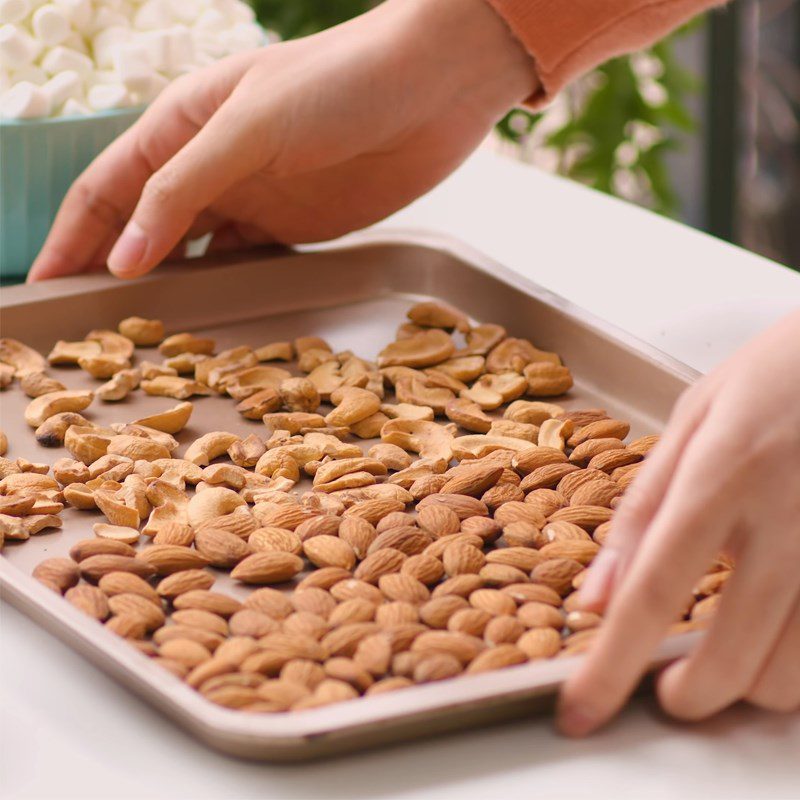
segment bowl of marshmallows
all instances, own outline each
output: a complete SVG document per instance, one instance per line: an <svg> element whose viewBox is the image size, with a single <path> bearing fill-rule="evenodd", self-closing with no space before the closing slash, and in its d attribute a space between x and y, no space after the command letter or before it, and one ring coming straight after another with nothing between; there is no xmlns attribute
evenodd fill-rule
<svg viewBox="0 0 800 800"><path fill-rule="evenodd" d="M45 238L60 203L72 182L95 156L137 119L143 110L174 79L228 55L265 45L269 37L256 22L251 7L239 0L0 0L0 278L4 284L23 279Z"/></svg>

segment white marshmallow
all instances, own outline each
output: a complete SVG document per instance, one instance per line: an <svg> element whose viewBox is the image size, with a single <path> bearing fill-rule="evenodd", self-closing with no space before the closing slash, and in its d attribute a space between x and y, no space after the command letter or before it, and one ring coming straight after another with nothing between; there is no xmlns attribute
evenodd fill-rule
<svg viewBox="0 0 800 800"><path fill-rule="evenodd" d="M64 103L59 116L85 116L91 113L91 111L88 107L78 100L70 98Z"/></svg>
<svg viewBox="0 0 800 800"><path fill-rule="evenodd" d="M29 119L47 116L50 110L46 96L41 88L30 82L23 81L16 84L0 98L0 118L13 119Z"/></svg>
<svg viewBox="0 0 800 800"><path fill-rule="evenodd" d="M71 29L69 17L63 11L53 4L46 4L37 9L32 16L32 27L35 37L47 46L52 46L60 43L69 36Z"/></svg>
<svg viewBox="0 0 800 800"><path fill-rule="evenodd" d="M133 94L135 100L135 104L140 105L148 104L154 100L170 83L169 79L154 71L150 76L148 82Z"/></svg>
<svg viewBox="0 0 800 800"><path fill-rule="evenodd" d="M133 19L133 24L135 28L142 30L160 30L169 27L173 21L173 17L168 4L163 0L146 0L138 9L135 13Z"/></svg>
<svg viewBox="0 0 800 800"><path fill-rule="evenodd" d="M29 64L17 70L11 71L11 81L12 85L21 82L29 82L39 86L43 85L48 79L47 74L38 66L34 64Z"/></svg>
<svg viewBox="0 0 800 800"><path fill-rule="evenodd" d="M53 0L53 3L68 16L71 26L78 31L84 31L90 26L93 11L92 7L91 0Z"/></svg>
<svg viewBox="0 0 800 800"><path fill-rule="evenodd" d="M237 0L210 0L209 7L218 11L222 14L232 23L250 23L254 21L255 15L252 9L248 5Z"/></svg>
<svg viewBox="0 0 800 800"><path fill-rule="evenodd" d="M26 18L30 12L31 7L29 0L0 0L0 23L4 24L20 22Z"/></svg>
<svg viewBox="0 0 800 800"><path fill-rule="evenodd" d="M147 50L142 44L128 43L120 46L113 54L113 66L118 79L125 85L128 90L134 93L148 93L152 82L152 77L158 74L154 68Z"/></svg>
<svg viewBox="0 0 800 800"><path fill-rule="evenodd" d="M212 8L204 10L196 19L192 27L194 32L201 32L210 33L217 32L229 26L229 19L219 10Z"/></svg>
<svg viewBox="0 0 800 800"><path fill-rule="evenodd" d="M7 69L18 69L33 62L38 56L42 48L41 44L34 39L22 28L15 25L8 24L0 27L0 67Z"/></svg>
<svg viewBox="0 0 800 800"><path fill-rule="evenodd" d="M80 75L74 70L66 70L55 75L41 87L47 97L50 108L54 110L60 107L69 99L76 99L80 98L83 92L83 81Z"/></svg>
<svg viewBox="0 0 800 800"><path fill-rule="evenodd" d="M88 35L94 35L102 32L111 27L130 27L130 19L125 15L104 6L97 7L92 15L91 22L85 32Z"/></svg>
<svg viewBox="0 0 800 800"><path fill-rule="evenodd" d="M192 63L195 57L195 45L189 29L184 26L178 25L164 30L150 31L141 34L138 40L146 48L150 62L156 70L171 75L177 74L184 65Z"/></svg>
<svg viewBox="0 0 800 800"><path fill-rule="evenodd" d="M185 24L191 25L203 12L205 5L201 0L167 0L169 12L173 20L181 22Z"/></svg>
<svg viewBox="0 0 800 800"><path fill-rule="evenodd" d="M128 91L123 84L115 83L108 84L102 83L91 87L87 93L87 100L90 107L96 111L107 110L121 108L130 105L130 97Z"/></svg>
<svg viewBox="0 0 800 800"><path fill-rule="evenodd" d="M92 60L88 56L66 47L59 45L48 51L42 59L40 63L43 70L50 75L54 75L65 70L73 70L84 76L88 75L92 70L94 66Z"/></svg>
<svg viewBox="0 0 800 800"><path fill-rule="evenodd" d="M89 50L83 37L78 33L73 31L61 44L66 47L74 50L85 55L89 56Z"/></svg>
<svg viewBox="0 0 800 800"><path fill-rule="evenodd" d="M132 37L132 31L127 27L116 25L107 28L96 34L91 41L91 48L94 58L95 65L100 68L108 68L112 66L115 52L122 46L130 41Z"/></svg>
<svg viewBox="0 0 800 800"><path fill-rule="evenodd" d="M7 91L12 86L11 75L8 71L4 69L0 69L0 95Z"/></svg>

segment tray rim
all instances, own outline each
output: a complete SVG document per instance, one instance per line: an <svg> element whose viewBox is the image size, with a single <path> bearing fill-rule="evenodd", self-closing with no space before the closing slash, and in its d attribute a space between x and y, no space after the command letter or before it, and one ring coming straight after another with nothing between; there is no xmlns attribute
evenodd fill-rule
<svg viewBox="0 0 800 800"><path fill-rule="evenodd" d="M313 757L314 744L325 738L363 735L374 729L477 703L489 704L551 694L573 672L582 659L581 655L524 665L448 681L446 698L437 684L410 687L406 690L291 714L251 715L214 705L178 679L161 670L145 656L70 605L0 556L0 594L30 618L109 674L208 743L226 749L260 745L271 749L269 757ZM301 249L256 251L199 259L196 264L166 265L142 279L154 283L179 271L189 273L198 268L215 270L251 262L376 246L412 246L441 251L509 286L558 309L567 316L629 350L647 358L688 384L700 373L653 346L625 332L451 236L421 230L378 230L356 233L335 242ZM36 283L4 288L0 309L123 285L110 274L65 277L49 283L63 292L42 294ZM661 644L651 663L651 669L686 653L700 634L693 631L669 637Z"/></svg>

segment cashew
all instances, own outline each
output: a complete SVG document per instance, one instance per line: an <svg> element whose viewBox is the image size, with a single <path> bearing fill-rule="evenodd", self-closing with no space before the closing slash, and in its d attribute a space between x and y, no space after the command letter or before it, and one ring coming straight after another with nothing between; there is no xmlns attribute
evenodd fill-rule
<svg viewBox="0 0 800 800"><path fill-rule="evenodd" d="M74 342L58 340L46 359L50 365L77 365L79 358L97 356L101 354L102 348L99 342L93 341L80 341Z"/></svg>
<svg viewBox="0 0 800 800"><path fill-rule="evenodd" d="M530 424L539 425L546 420L560 415L564 413L564 409L559 405L537 401L516 400L507 407L504 413L504 418L517 422L522 422Z"/></svg>
<svg viewBox="0 0 800 800"><path fill-rule="evenodd" d="M455 346L450 336L443 330L434 328L402 340L391 343L380 352L378 359L379 367L394 366L427 367L444 361L452 356L455 350Z"/></svg>
<svg viewBox="0 0 800 800"><path fill-rule="evenodd" d="M171 458L167 459L158 459L150 463L154 470L154 474L163 481L177 485L182 491L186 483L194 485L202 480L202 469L196 464L185 459ZM143 474L138 469L138 473Z"/></svg>
<svg viewBox="0 0 800 800"><path fill-rule="evenodd" d="M291 361L294 357L294 351L292 343L287 341L275 342L264 345L258 348L254 351L256 357L259 362L272 361Z"/></svg>
<svg viewBox="0 0 800 800"><path fill-rule="evenodd" d="M534 362L525 367L524 374L528 382L527 392L530 396L541 397L558 396L566 393L573 385L573 380L570 370L566 367L547 362Z"/></svg>
<svg viewBox="0 0 800 800"><path fill-rule="evenodd" d="M563 452L566 448L566 440L572 435L574 426L571 420L567 420L547 419L541 425L538 437L538 446L555 448Z"/></svg>
<svg viewBox="0 0 800 800"><path fill-rule="evenodd" d="M120 321L118 328L119 333L131 341L137 346L148 347L157 345L164 339L165 333L164 323L161 320L153 319L148 320L137 316L132 316Z"/></svg>
<svg viewBox="0 0 800 800"><path fill-rule="evenodd" d="M344 377L336 360L331 360L321 364L309 373L308 379L316 388L322 401L328 402L332 393L344 384Z"/></svg>
<svg viewBox="0 0 800 800"><path fill-rule="evenodd" d="M182 505L177 505L168 501L162 505L154 507L150 513L148 520L141 532L144 536L154 537L164 526L173 524L184 525L188 525L188 517L186 504Z"/></svg>
<svg viewBox="0 0 800 800"><path fill-rule="evenodd" d="M106 489L101 487L94 492L94 500L97 506L112 525L137 528L139 524L139 515L137 509L127 506L124 501L117 496L118 489ZM105 485L113 485L112 481Z"/></svg>
<svg viewBox="0 0 800 800"><path fill-rule="evenodd" d="M122 434L112 437L107 448L108 454L125 456L133 460L144 460L151 461L170 457L170 451L163 445L146 437L131 435Z"/></svg>
<svg viewBox="0 0 800 800"><path fill-rule="evenodd" d="M24 413L25 421L32 427L37 428L49 418L59 413L68 412L80 412L91 404L94 392L86 390L77 390L75 391L62 391L50 392L36 398L29 403Z"/></svg>
<svg viewBox="0 0 800 800"><path fill-rule="evenodd" d="M432 409L421 406L417 406L405 403L398 404L382 404L379 409L390 419L405 419L431 421L434 419L434 414Z"/></svg>
<svg viewBox="0 0 800 800"><path fill-rule="evenodd" d="M422 375L422 381L427 387L449 389L453 394L457 394L468 388L466 384L435 367L425 369Z"/></svg>
<svg viewBox="0 0 800 800"><path fill-rule="evenodd" d="M112 377L119 372L130 369L131 365L129 360L116 356L101 353L99 355L87 357L80 357L78 360L78 365L91 376L97 379L106 380Z"/></svg>
<svg viewBox="0 0 800 800"><path fill-rule="evenodd" d="M405 366L392 366L388 367L384 367L379 370L382 376L390 385L394 386L402 379L419 379L427 384L425 373L420 370Z"/></svg>
<svg viewBox="0 0 800 800"><path fill-rule="evenodd" d="M116 435L115 432L93 427L74 425L69 425L64 436L64 445L68 452L76 459L90 465L99 458L106 454L108 446L112 438Z"/></svg>
<svg viewBox="0 0 800 800"><path fill-rule="evenodd" d="M292 412L290 413L268 413L264 415L263 420L269 431L281 430L285 430L292 434L298 434L302 428L324 428L326 424L325 418L318 414L312 413Z"/></svg>
<svg viewBox="0 0 800 800"><path fill-rule="evenodd" d="M190 379L174 376L159 376L150 380L142 380L141 387L147 395L172 397L181 401L195 395L207 396L212 394L212 390L206 385Z"/></svg>
<svg viewBox="0 0 800 800"><path fill-rule="evenodd" d="M330 456L334 458L339 459L358 457L362 455L360 447L355 444L342 441L336 437L321 431L312 430L303 436L303 442L308 445L320 449L323 456Z"/></svg>
<svg viewBox="0 0 800 800"><path fill-rule="evenodd" d="M30 372L43 372L47 366L46 360L36 351L15 339L3 338L0 341L0 361L13 368L15 377L21 377Z"/></svg>
<svg viewBox="0 0 800 800"><path fill-rule="evenodd" d="M182 353L175 356L164 359L163 365L180 375L189 374L194 374L198 364L209 359L211 357L203 354L186 353Z"/></svg>
<svg viewBox="0 0 800 800"><path fill-rule="evenodd" d="M191 416L194 408L192 402L182 402L165 411L136 420L133 424L140 425L170 434L175 434L181 431L187 424Z"/></svg>
<svg viewBox="0 0 800 800"><path fill-rule="evenodd" d="M53 475L57 482L63 486L75 483L83 483L91 478L88 466L79 461L68 458L60 458L53 465Z"/></svg>
<svg viewBox="0 0 800 800"><path fill-rule="evenodd" d="M319 347L307 349L298 355L298 368L305 373L309 373L324 363L331 361L337 362L337 358L330 350Z"/></svg>
<svg viewBox="0 0 800 800"><path fill-rule="evenodd" d="M549 362L560 366L561 360L557 354L539 350L528 340L510 337L503 341L491 350L486 360L486 372L496 373L513 372L521 374L526 365L535 362Z"/></svg>
<svg viewBox="0 0 800 800"><path fill-rule="evenodd" d="M214 431L201 436L191 444L184 455L185 459L199 466L206 466L214 459L226 453L227 449L240 440L238 435L220 431Z"/></svg>
<svg viewBox="0 0 800 800"><path fill-rule="evenodd" d="M22 471L21 470L16 462L4 457L0 456L0 479L12 474L16 474Z"/></svg>
<svg viewBox="0 0 800 800"><path fill-rule="evenodd" d="M242 468L229 464L212 464L205 468L202 473L202 479L206 484L215 485L222 485L237 491L245 487L247 480L247 471Z"/></svg>
<svg viewBox="0 0 800 800"><path fill-rule="evenodd" d="M13 381L15 374L15 368L9 364L0 362L0 391L7 389Z"/></svg>
<svg viewBox="0 0 800 800"><path fill-rule="evenodd" d="M321 459L323 455L323 447L304 443L287 445L269 450L260 458L255 467L256 473L270 477L281 477L275 473L284 466L287 457L295 463L298 469L311 461Z"/></svg>
<svg viewBox="0 0 800 800"><path fill-rule="evenodd" d="M381 431L381 441L397 445L406 450L419 453L422 458L439 459L449 462L452 458L455 426L451 424L444 425L422 420L394 419L386 423Z"/></svg>
<svg viewBox="0 0 800 800"><path fill-rule="evenodd" d="M89 478L94 479L102 476L106 480L111 480L121 482L134 471L134 460L126 456L108 453L92 463L89 469Z"/></svg>
<svg viewBox="0 0 800 800"><path fill-rule="evenodd" d="M49 376L43 372L31 372L24 375L20 378L20 387L27 396L31 398L35 398L39 396L57 391L65 391L66 387L59 381Z"/></svg>
<svg viewBox="0 0 800 800"><path fill-rule="evenodd" d="M106 523L95 523L93 526L93 531L98 538L119 541L128 544L136 544L139 540L140 534L137 528L114 525Z"/></svg>
<svg viewBox="0 0 800 800"><path fill-rule="evenodd" d="M294 340L294 349L299 357L309 350L313 349L318 350L323 350L328 352L332 352L330 345L322 338L315 336L307 336L303 337L299 337Z"/></svg>
<svg viewBox="0 0 800 800"><path fill-rule="evenodd" d="M159 346L159 351L166 357L174 356L185 352L189 352L197 354L212 354L215 348L215 342L211 339L195 337L192 333L179 333L166 338L162 342Z"/></svg>
<svg viewBox="0 0 800 800"><path fill-rule="evenodd" d="M283 406L290 412L298 412L313 413L319 408L321 401L320 394L313 382L307 378L301 377L293 377L282 381L279 387L279 392Z"/></svg>
<svg viewBox="0 0 800 800"><path fill-rule="evenodd" d="M139 363L139 370L143 379L150 380L164 376L169 376L174 377L178 375L177 370L165 364L158 364L146 360Z"/></svg>
<svg viewBox="0 0 800 800"><path fill-rule="evenodd" d="M330 461L320 466L316 472L313 482L314 486L327 483L350 473L366 472L373 476L387 475L388 469L382 462L372 458L360 457Z"/></svg>
<svg viewBox="0 0 800 800"><path fill-rule="evenodd" d="M483 356L477 355L470 355L468 356L457 356L441 363L436 366L437 371L442 372L459 381L464 382L472 381L479 377L484 371L485 367L485 360Z"/></svg>
<svg viewBox="0 0 800 800"><path fill-rule="evenodd" d="M23 541L29 539L30 533L27 528L20 519L10 515L0 514L0 542L6 540Z"/></svg>
<svg viewBox="0 0 800 800"><path fill-rule="evenodd" d="M8 450L8 440L7 436L4 432L0 430L0 456L4 456Z"/></svg>
<svg viewBox="0 0 800 800"><path fill-rule="evenodd" d="M280 395L277 388L269 387L256 392L252 394L237 404L236 409L243 416L247 419L262 419L265 415L275 411L279 408L281 404Z"/></svg>
<svg viewBox="0 0 800 800"><path fill-rule="evenodd" d="M218 387L226 392L236 400L243 400L259 391L270 388L279 390L280 385L291 378L291 373L281 368L269 366L257 366L235 372L218 382ZM212 375L212 385L217 386L213 381L213 372Z"/></svg>
<svg viewBox="0 0 800 800"><path fill-rule="evenodd" d="M459 460L475 458L481 458L497 450L510 450L518 453L536 446L527 441L511 437L480 435L469 435L456 438L453 444L453 454Z"/></svg>
<svg viewBox="0 0 800 800"><path fill-rule="evenodd" d="M195 527L207 520L225 515L234 511L237 507L245 505L245 501L235 492L223 487L210 487L194 495L189 501L187 511L189 524Z"/></svg>
<svg viewBox="0 0 800 800"><path fill-rule="evenodd" d="M139 369L123 369L116 373L111 379L104 383L95 390L95 395L101 400L105 402L113 402L125 399L130 392L138 388L141 380L141 373Z"/></svg>
<svg viewBox="0 0 800 800"><path fill-rule="evenodd" d="M381 461L387 469L398 471L405 469L412 465L412 457L405 451L396 445L385 443L380 443L372 446L368 452L369 457Z"/></svg>
<svg viewBox="0 0 800 800"><path fill-rule="evenodd" d="M68 485L64 487L63 494L65 501L72 507L82 510L90 510L97 507L94 497L94 492L87 486L83 483L77 482Z"/></svg>
<svg viewBox="0 0 800 800"><path fill-rule="evenodd" d="M228 455L233 463L240 467L251 468L255 466L259 459L266 451L266 447L262 440L255 434L251 434L246 438L233 443L228 449Z"/></svg>
<svg viewBox="0 0 800 800"><path fill-rule="evenodd" d="M32 492L37 493L49 490L53 490L58 491L60 488L56 480L50 476L32 472L11 474L0 481L0 495L7 495Z"/></svg>
<svg viewBox="0 0 800 800"><path fill-rule="evenodd" d="M502 341L507 336L505 328L499 325L488 323L476 326L466 334L466 348L458 355L485 355Z"/></svg>
<svg viewBox="0 0 800 800"><path fill-rule="evenodd" d="M374 394L364 389L353 387L341 387L332 394L331 401L337 406L324 418L327 423L334 426L349 426L370 416L380 409L380 399Z"/></svg>
<svg viewBox="0 0 800 800"><path fill-rule="evenodd" d="M131 359L134 353L134 343L129 339L123 335L115 331L98 329L90 331L86 336L84 340L98 342L104 355L115 357L121 360L127 360Z"/></svg>
<svg viewBox="0 0 800 800"><path fill-rule="evenodd" d="M467 318L463 313L452 307L440 302L429 301L416 304L407 312L407 317L415 324L422 327L456 329L465 333L470 330L470 324Z"/></svg>
<svg viewBox="0 0 800 800"><path fill-rule="evenodd" d="M231 371L236 371L255 366L257 362L255 355L250 347L242 345L223 351L212 357L207 357L195 364L195 380L212 385L212 373L217 371L217 379Z"/></svg>
<svg viewBox="0 0 800 800"><path fill-rule="evenodd" d="M327 493L364 487L375 484L375 478L370 472L364 471L357 471L359 472L348 473L325 483L315 484L315 490Z"/></svg>
<svg viewBox="0 0 800 800"><path fill-rule="evenodd" d="M352 424L350 427L352 434L361 439L370 439L378 437L383 426L389 419L384 413L378 411L368 417Z"/></svg>
<svg viewBox="0 0 800 800"><path fill-rule="evenodd" d="M491 410L497 408L504 403L515 399L524 393L527 387L527 382L523 377L513 372L507 372L502 374L486 374L482 376L468 389L460 393L460 397L475 401L483 410Z"/></svg>
<svg viewBox="0 0 800 800"><path fill-rule="evenodd" d="M420 379L410 379L404 378L397 381L395 385L395 392L398 400L403 403L430 407L435 414L443 414L447 405L456 395L448 388L429 387Z"/></svg>
<svg viewBox="0 0 800 800"><path fill-rule="evenodd" d="M167 433L152 428L137 424L114 423L110 426L113 431L118 434L135 436L149 439L161 445L171 453L177 449L178 443L174 437Z"/></svg>
<svg viewBox="0 0 800 800"><path fill-rule="evenodd" d="M488 432L489 436L496 436L516 438L524 440L534 444L541 443L539 439L539 426L508 420L494 420Z"/></svg>
<svg viewBox="0 0 800 800"><path fill-rule="evenodd" d="M90 428L95 427L91 422L79 414L71 412L63 412L50 417L35 430L35 438L40 445L47 447L59 447L63 445L66 432L70 426L75 425Z"/></svg>
<svg viewBox="0 0 800 800"><path fill-rule="evenodd" d="M405 322L400 324L396 330L395 336L395 340L400 340L409 338L419 333L424 332L425 328L411 322Z"/></svg>
<svg viewBox="0 0 800 800"><path fill-rule="evenodd" d="M446 417L467 430L484 434L488 432L492 424L492 419L484 413L480 405L466 397L454 398L445 408Z"/></svg>

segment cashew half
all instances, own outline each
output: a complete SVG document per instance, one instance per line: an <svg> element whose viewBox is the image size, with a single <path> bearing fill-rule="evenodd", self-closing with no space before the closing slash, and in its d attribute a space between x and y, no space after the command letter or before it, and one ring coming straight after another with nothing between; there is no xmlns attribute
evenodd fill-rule
<svg viewBox="0 0 800 800"><path fill-rule="evenodd" d="M24 413L25 421L32 427L37 428L49 418L59 413L68 412L80 412L90 405L94 395L92 391L84 390L65 391L48 392L36 398L28 405Z"/></svg>

